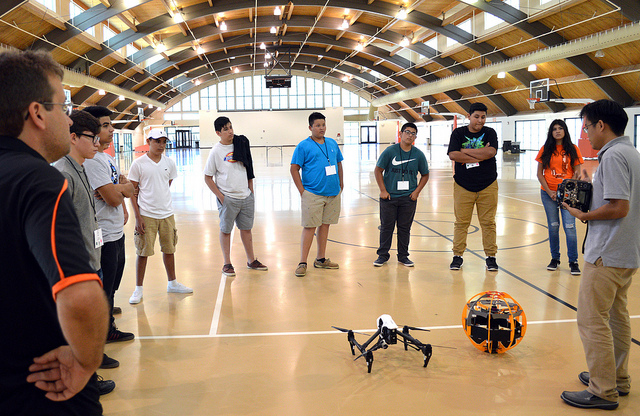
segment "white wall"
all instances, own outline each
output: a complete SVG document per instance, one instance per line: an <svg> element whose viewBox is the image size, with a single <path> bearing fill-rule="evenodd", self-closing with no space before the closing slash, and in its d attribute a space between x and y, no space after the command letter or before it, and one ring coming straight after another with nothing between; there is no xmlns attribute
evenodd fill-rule
<svg viewBox="0 0 640 416"><path fill-rule="evenodd" d="M287 145L294 146L309 136L308 118L311 113L319 110L256 111L218 112L214 110L200 110L200 148L210 148L219 140L215 132L214 125L215 119L220 116L226 116L231 120L235 134L241 134L247 136L253 146ZM325 136L336 139L338 133L344 139L344 122L343 107L320 109L319 111L326 117L327 130Z"/></svg>

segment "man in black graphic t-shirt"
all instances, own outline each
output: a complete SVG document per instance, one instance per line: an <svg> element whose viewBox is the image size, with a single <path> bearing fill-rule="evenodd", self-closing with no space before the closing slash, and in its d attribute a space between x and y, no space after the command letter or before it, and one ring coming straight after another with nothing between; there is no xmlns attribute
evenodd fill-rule
<svg viewBox="0 0 640 416"><path fill-rule="evenodd" d="M497 271L498 267L495 257L497 252L495 215L497 210L498 194L496 154L498 146L497 136L495 130L484 126L486 119L487 107L481 103L473 103L470 107L468 116L471 124L456 129L452 132L448 150L449 157L454 163L454 205L455 219L453 249L454 258L450 266L450 270L459 270L464 262L462 256L466 248L466 243L468 228L470 224L474 206L476 206L478 218L482 231L482 241L486 257L486 266L488 271Z"/></svg>

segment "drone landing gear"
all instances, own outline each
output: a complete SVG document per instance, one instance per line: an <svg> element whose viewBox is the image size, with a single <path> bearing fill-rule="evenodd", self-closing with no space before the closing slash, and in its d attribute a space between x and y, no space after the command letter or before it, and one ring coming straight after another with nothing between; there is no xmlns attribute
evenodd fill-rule
<svg viewBox="0 0 640 416"><path fill-rule="evenodd" d="M430 344L426 344L421 347L421 351L423 352L424 356L424 363L423 367L425 367L426 368L432 355L432 347Z"/></svg>
<svg viewBox="0 0 640 416"><path fill-rule="evenodd" d="M367 364L368 373L371 373L372 366L374 358L373 357L373 353L370 351L366 353L365 357Z"/></svg>

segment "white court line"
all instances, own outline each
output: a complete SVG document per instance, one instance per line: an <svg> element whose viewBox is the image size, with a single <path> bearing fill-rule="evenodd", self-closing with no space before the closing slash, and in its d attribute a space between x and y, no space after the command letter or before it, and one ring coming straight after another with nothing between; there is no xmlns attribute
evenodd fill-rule
<svg viewBox="0 0 640 416"><path fill-rule="evenodd" d="M501 197L513 199L518 201L527 203L539 206L544 206L540 203L538 203L530 201L517 198L502 194L499 194Z"/></svg>
<svg viewBox="0 0 640 416"><path fill-rule="evenodd" d="M224 273L222 273L218 292L215 306L210 329L209 336L215 336L217 332L220 318L227 277ZM235 227L232 230L230 238L230 247L232 247Z"/></svg>
<svg viewBox="0 0 640 416"><path fill-rule="evenodd" d="M137 339L142 340L177 339L191 339L214 338L270 337L279 336L314 335L343 334L337 330L328 330L326 331L309 331L287 332L255 333L225 334L218 334L214 333L198 335L154 336L138 336ZM536 321L528 321L526 325L552 324L565 323L575 323L577 319L562 319L558 320ZM459 325L425 327L420 327L420 329L433 330L459 329L463 326ZM360 329L353 332L375 333L376 329ZM632 319L639 319L640 315L629 316ZM217 320L216 325L217 328Z"/></svg>
<svg viewBox="0 0 640 416"><path fill-rule="evenodd" d="M224 294L227 275L222 274L216 302L212 320L209 335L211 336L216 334L218 328L221 312L222 305Z"/></svg>

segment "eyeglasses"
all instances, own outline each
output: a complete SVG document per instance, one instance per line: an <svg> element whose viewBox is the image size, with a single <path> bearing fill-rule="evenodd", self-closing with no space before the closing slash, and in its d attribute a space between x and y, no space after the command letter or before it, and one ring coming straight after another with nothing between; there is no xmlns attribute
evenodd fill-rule
<svg viewBox="0 0 640 416"><path fill-rule="evenodd" d="M416 136L417 134L417 132L414 132L406 130L401 133L405 133L409 135L410 136Z"/></svg>
<svg viewBox="0 0 640 416"><path fill-rule="evenodd" d="M82 133L78 135L80 136L84 136L90 139L94 144L98 144L100 139L99 136L95 135L91 135Z"/></svg>
<svg viewBox="0 0 640 416"><path fill-rule="evenodd" d="M49 105L58 105L62 106L62 109L64 113L68 116L72 115L73 109L73 103L69 101L68 101L64 103L61 103L40 102L39 103L46 106Z"/></svg>
<svg viewBox="0 0 640 416"><path fill-rule="evenodd" d="M583 133L588 133L588 127L592 126L598 123L596 122L597 123L585 124L585 126L581 129L585 132Z"/></svg>

